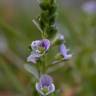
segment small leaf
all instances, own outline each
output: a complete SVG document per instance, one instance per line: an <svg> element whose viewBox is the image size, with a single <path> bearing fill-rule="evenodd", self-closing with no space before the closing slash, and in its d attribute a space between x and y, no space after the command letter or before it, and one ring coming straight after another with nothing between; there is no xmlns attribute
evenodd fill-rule
<svg viewBox="0 0 96 96"><path fill-rule="evenodd" d="M38 71L35 66L34 66L30 64L25 64L24 67L26 70L27 71L36 77L36 79L39 79L39 75Z"/></svg>
<svg viewBox="0 0 96 96"><path fill-rule="evenodd" d="M37 28L41 33L43 33L42 28L41 30L40 26L37 21L33 19L32 21Z"/></svg>

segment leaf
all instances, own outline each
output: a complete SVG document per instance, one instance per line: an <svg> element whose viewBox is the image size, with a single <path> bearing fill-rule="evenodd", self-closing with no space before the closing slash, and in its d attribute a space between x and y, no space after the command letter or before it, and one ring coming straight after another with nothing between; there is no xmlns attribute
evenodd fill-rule
<svg viewBox="0 0 96 96"><path fill-rule="evenodd" d="M25 64L24 67L26 70L27 71L36 77L36 79L39 79L39 75L38 71L35 66L34 66L30 64Z"/></svg>
<svg viewBox="0 0 96 96"><path fill-rule="evenodd" d="M43 33L42 29L41 29L39 24L34 18L32 21L37 28L41 33Z"/></svg>

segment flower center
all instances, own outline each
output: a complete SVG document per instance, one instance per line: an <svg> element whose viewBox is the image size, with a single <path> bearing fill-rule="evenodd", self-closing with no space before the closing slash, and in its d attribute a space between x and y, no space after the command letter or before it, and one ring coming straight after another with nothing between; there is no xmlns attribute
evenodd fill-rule
<svg viewBox="0 0 96 96"><path fill-rule="evenodd" d="M40 46L39 45L38 49L41 55L42 54L45 52L45 48Z"/></svg>
<svg viewBox="0 0 96 96"><path fill-rule="evenodd" d="M48 92L48 88L46 86L41 89L44 94L47 94Z"/></svg>

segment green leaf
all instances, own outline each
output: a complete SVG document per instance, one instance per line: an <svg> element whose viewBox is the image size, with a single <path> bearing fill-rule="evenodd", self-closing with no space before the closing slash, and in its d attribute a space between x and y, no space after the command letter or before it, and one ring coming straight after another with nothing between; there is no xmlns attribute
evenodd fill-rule
<svg viewBox="0 0 96 96"><path fill-rule="evenodd" d="M38 71L35 66L34 66L30 64L25 64L24 67L26 70L27 71L33 75L33 77L34 75L36 79L39 79L39 75Z"/></svg>
<svg viewBox="0 0 96 96"><path fill-rule="evenodd" d="M39 24L34 18L32 21L37 28L41 33L43 33L42 29L41 29Z"/></svg>

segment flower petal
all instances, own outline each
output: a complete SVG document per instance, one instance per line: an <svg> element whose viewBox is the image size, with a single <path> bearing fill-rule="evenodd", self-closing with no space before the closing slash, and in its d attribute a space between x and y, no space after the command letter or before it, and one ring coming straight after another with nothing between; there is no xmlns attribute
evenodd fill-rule
<svg viewBox="0 0 96 96"><path fill-rule="evenodd" d="M27 57L27 61L29 62L36 63L36 58L32 55L31 55Z"/></svg>
<svg viewBox="0 0 96 96"><path fill-rule="evenodd" d="M40 58L40 54L36 53L37 52L32 52L30 56L28 56L27 61L29 62L36 63L36 61Z"/></svg>
<svg viewBox="0 0 96 96"><path fill-rule="evenodd" d="M55 90L55 85L53 83L49 86L48 90L49 88L49 92L45 95L49 95L49 94L54 92Z"/></svg>
<svg viewBox="0 0 96 96"><path fill-rule="evenodd" d="M49 49L50 45L50 41L47 39L43 39L41 45L42 43L42 47L44 47L46 51Z"/></svg>
<svg viewBox="0 0 96 96"><path fill-rule="evenodd" d="M42 87L47 86L49 86L52 82L53 81L51 77L47 75L43 75L40 79L40 84L41 82Z"/></svg>
<svg viewBox="0 0 96 96"><path fill-rule="evenodd" d="M66 59L70 59L72 56L72 54L68 54L68 50L64 44L61 44L59 49L62 56L63 54L65 60Z"/></svg>
<svg viewBox="0 0 96 96"><path fill-rule="evenodd" d="M36 87L35 85L37 91L42 95L43 95L45 94L41 91L41 87L39 83L36 83Z"/></svg>
<svg viewBox="0 0 96 96"><path fill-rule="evenodd" d="M31 48L34 50L38 50L39 45L40 47L41 41L42 40L35 40L37 41L33 41L31 44Z"/></svg>

